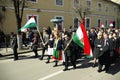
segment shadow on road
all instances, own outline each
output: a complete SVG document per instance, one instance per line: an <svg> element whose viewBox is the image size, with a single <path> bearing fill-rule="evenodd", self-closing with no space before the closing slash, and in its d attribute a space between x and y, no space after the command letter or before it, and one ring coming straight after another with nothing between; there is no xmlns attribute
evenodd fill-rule
<svg viewBox="0 0 120 80"><path fill-rule="evenodd" d="M111 64L111 66L108 72L106 73L114 75L120 71L120 58L118 58L115 63Z"/></svg>
<svg viewBox="0 0 120 80"><path fill-rule="evenodd" d="M77 64L80 64L80 66L77 66L77 69L88 68L92 66L93 64L93 63L89 61L93 60L93 58L86 58L84 57L83 59L79 59L77 60Z"/></svg>
<svg viewBox="0 0 120 80"><path fill-rule="evenodd" d="M89 62L94 59L90 58L91 59L84 58L81 62L81 60L80 58L77 62L77 64L79 64L81 65L76 68L79 69L80 69L92 67L93 63L94 62ZM109 71L106 73L114 75L118 73L120 70L120 58L119 58L112 64L111 65Z"/></svg>

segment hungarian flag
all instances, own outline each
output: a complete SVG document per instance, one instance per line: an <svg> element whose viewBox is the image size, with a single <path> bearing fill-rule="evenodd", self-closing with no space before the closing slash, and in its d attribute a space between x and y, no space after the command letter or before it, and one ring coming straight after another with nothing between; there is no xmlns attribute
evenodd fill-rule
<svg viewBox="0 0 120 80"><path fill-rule="evenodd" d="M27 28L32 28L37 26L36 22L34 18L34 16L32 16L27 22L20 30L21 32L25 32L29 29Z"/></svg>
<svg viewBox="0 0 120 80"><path fill-rule="evenodd" d="M73 36L73 41L77 44L82 48L84 49L84 54L88 56L92 56L92 50L90 45L89 40L87 36L86 30L84 26L84 22L82 22L78 28L76 32Z"/></svg>

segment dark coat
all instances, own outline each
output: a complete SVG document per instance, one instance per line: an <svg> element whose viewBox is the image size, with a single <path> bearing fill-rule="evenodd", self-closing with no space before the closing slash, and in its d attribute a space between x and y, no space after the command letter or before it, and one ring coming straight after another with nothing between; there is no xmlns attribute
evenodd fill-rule
<svg viewBox="0 0 120 80"><path fill-rule="evenodd" d="M38 46L38 38L33 38L33 43L32 41L33 45L32 43L32 49L37 50Z"/></svg>
<svg viewBox="0 0 120 80"><path fill-rule="evenodd" d="M71 51L70 51L71 49L71 45L69 45L65 51L66 52L64 52L66 56L71 56ZM64 50L65 49L70 40L71 39L66 39L68 40L64 40L63 45Z"/></svg>
<svg viewBox="0 0 120 80"><path fill-rule="evenodd" d="M111 44L110 49L110 55L111 63L113 63L117 58L118 56L119 58L118 50L119 52L119 44L118 39L111 38L111 42L110 46Z"/></svg>
<svg viewBox="0 0 120 80"><path fill-rule="evenodd" d="M101 43L102 45L102 38L98 39L97 37L94 42L94 47L93 54L95 58L99 58L98 57L100 53L100 50L102 46Z"/></svg>
<svg viewBox="0 0 120 80"><path fill-rule="evenodd" d="M112 45L111 46L111 41L108 39L106 42L106 46L104 43L105 39L103 39L101 45L102 45L101 50L101 51L98 58L100 62L100 63L107 64L105 63L110 63L110 49Z"/></svg>
<svg viewBox="0 0 120 80"><path fill-rule="evenodd" d="M93 33L90 33L89 36L90 44L93 50L94 46L94 42L97 37L97 35L94 31Z"/></svg>
<svg viewBox="0 0 120 80"><path fill-rule="evenodd" d="M62 41L63 40L59 39L57 45L56 50L62 50Z"/></svg>
<svg viewBox="0 0 120 80"><path fill-rule="evenodd" d="M48 44L50 47L51 48L53 48L54 44L54 39L49 39Z"/></svg>
<svg viewBox="0 0 120 80"><path fill-rule="evenodd" d="M12 38L11 47L13 50L17 50L18 46L17 41L17 37L15 36Z"/></svg>

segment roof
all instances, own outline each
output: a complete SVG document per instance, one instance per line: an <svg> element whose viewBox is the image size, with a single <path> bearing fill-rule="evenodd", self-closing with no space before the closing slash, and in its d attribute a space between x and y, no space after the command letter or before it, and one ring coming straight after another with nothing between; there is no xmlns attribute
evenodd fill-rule
<svg viewBox="0 0 120 80"><path fill-rule="evenodd" d="M120 0L109 0L111 1L119 5L120 5Z"/></svg>
<svg viewBox="0 0 120 80"><path fill-rule="evenodd" d="M120 4L120 0L110 0L116 3Z"/></svg>

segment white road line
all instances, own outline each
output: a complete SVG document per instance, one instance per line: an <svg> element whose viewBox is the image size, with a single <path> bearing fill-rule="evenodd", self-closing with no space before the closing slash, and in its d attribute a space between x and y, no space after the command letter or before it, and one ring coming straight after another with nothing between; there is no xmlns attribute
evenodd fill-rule
<svg viewBox="0 0 120 80"><path fill-rule="evenodd" d="M50 78L63 72L65 71L60 70L62 71L59 71L49 75L39 79L37 80L44 80Z"/></svg>
<svg viewBox="0 0 120 80"><path fill-rule="evenodd" d="M37 80L45 80L50 78L63 72L65 71L62 70L60 71L59 71L49 75L39 79ZM81 66L83 64L77 64L79 65L75 65L77 66ZM72 66L69 66L69 68L72 68Z"/></svg>
<svg viewBox="0 0 120 80"><path fill-rule="evenodd" d="M52 77L61 73L65 71L62 70L60 71L59 71L49 75L39 79L37 80L45 80ZM72 68L72 66L69 66L69 68ZM78 65L77 64L77 66L78 66Z"/></svg>

